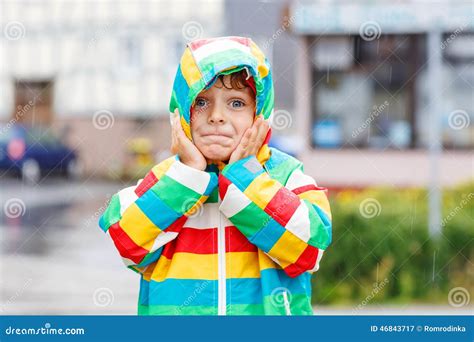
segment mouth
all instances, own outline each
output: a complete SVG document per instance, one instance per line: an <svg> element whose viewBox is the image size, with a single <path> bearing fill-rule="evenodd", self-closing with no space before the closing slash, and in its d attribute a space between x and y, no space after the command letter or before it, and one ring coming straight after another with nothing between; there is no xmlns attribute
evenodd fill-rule
<svg viewBox="0 0 474 342"><path fill-rule="evenodd" d="M209 134L203 134L202 137L211 138L230 138L230 136L228 135L217 133L213 133Z"/></svg>

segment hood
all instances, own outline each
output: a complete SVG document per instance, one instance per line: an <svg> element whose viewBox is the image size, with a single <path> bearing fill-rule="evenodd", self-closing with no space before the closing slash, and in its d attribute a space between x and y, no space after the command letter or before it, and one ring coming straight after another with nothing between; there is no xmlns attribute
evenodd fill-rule
<svg viewBox="0 0 474 342"><path fill-rule="evenodd" d="M256 116L262 116L267 121L271 120L274 106L274 91L270 64L261 50L250 38L233 36L208 39L201 39L188 43L183 54L175 77L169 109L171 114L178 108L183 129L187 137L192 141L190 126L190 110L198 94L213 83L220 74L230 74L246 68L255 81L256 95ZM268 159L269 153L268 143L271 133L271 128L257 156L258 160L262 163Z"/></svg>

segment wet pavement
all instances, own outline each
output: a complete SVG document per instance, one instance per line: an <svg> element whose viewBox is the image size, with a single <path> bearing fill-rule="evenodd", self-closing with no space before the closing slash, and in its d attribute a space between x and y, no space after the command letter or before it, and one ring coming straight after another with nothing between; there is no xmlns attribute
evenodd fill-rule
<svg viewBox="0 0 474 342"><path fill-rule="evenodd" d="M72 183L57 179L45 182L35 187L24 186L20 181L12 179L0 182L1 193L2 215L0 222L0 249L1 253L0 270L1 280L0 314L135 314L139 282L139 275L125 268L109 237L98 227L97 222L111 195L128 184L98 182L94 181Z"/></svg>

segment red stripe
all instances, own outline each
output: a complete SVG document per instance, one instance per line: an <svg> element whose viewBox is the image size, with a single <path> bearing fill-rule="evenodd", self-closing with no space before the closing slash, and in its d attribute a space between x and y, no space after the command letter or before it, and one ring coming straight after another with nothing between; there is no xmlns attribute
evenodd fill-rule
<svg viewBox="0 0 474 342"><path fill-rule="evenodd" d="M308 245L303 252L299 257L294 264L287 266L284 270L287 275L293 278L298 276L307 271L313 269L316 264L317 259L319 251L315 246Z"/></svg>
<svg viewBox="0 0 474 342"><path fill-rule="evenodd" d="M267 134L265 138L263 144L262 142L262 146L266 144L268 145L270 138L271 138L272 130L270 127L269 130L268 129Z"/></svg>
<svg viewBox="0 0 474 342"><path fill-rule="evenodd" d="M170 242L164 245L163 250L161 254L161 256L163 256L170 260L172 259L175 251L176 241L176 239L175 239Z"/></svg>
<svg viewBox="0 0 474 342"><path fill-rule="evenodd" d="M309 185L302 186L294 189L291 191L297 195L301 193L302 193L313 190L319 191L323 191L327 193L327 188L323 187L319 187L313 184L309 184Z"/></svg>
<svg viewBox="0 0 474 342"><path fill-rule="evenodd" d="M226 252L257 252L257 247L253 244L234 226L227 226L226 229Z"/></svg>
<svg viewBox="0 0 474 342"><path fill-rule="evenodd" d="M290 191L284 187L281 187L265 208L265 212L266 212L271 216L279 223L283 226L285 226L292 216L300 204L300 200L297 195Z"/></svg>
<svg viewBox="0 0 474 342"><path fill-rule="evenodd" d="M199 254L212 254L217 253L217 228L201 229L186 228L182 228L181 231L176 239L175 248L175 252L183 252Z"/></svg>
<svg viewBox="0 0 474 342"><path fill-rule="evenodd" d="M207 39L202 39L196 40L190 43L189 44L192 50L196 50L204 45L211 43L218 40L232 40L237 42L243 45L248 46L248 41L246 38L242 37L230 36L231 37L226 37Z"/></svg>
<svg viewBox="0 0 474 342"><path fill-rule="evenodd" d="M121 256L129 259L133 261L134 263L139 264L148 253L149 251L138 245L126 234L117 222L110 227L109 232L112 239Z"/></svg>
<svg viewBox="0 0 474 342"><path fill-rule="evenodd" d="M178 232L178 234L187 220L187 217L183 215L176 220L169 226L164 230L167 232Z"/></svg>
<svg viewBox="0 0 474 342"><path fill-rule="evenodd" d="M231 181L229 180L224 176L220 173L218 177L219 195L222 200L224 198L228 188L231 183Z"/></svg>
<svg viewBox="0 0 474 342"><path fill-rule="evenodd" d="M135 192L139 197L141 196L147 191L155 184L159 181L158 180L155 175L151 170L145 177L140 184L136 187Z"/></svg>

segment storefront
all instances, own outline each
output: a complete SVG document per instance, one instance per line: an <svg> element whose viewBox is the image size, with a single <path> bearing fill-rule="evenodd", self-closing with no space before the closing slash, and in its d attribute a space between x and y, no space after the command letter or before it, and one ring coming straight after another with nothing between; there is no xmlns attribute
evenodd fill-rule
<svg viewBox="0 0 474 342"><path fill-rule="evenodd" d="M345 161L363 153L378 171L383 174L389 184L402 184L413 185L426 183L426 178L415 182L408 172L405 178L391 173L393 156L402 155L415 164L425 165L427 149L433 139L430 122L437 115L441 122L439 140L447 153L455 153L460 164L459 179L464 179L472 168L472 151L474 147L474 26L472 20L474 10L472 3L461 1L431 4L415 1L392 4L388 2L364 2L360 3L316 1L310 2L297 2L290 8L289 17L292 23L292 31L306 48L299 53L298 68L297 112L299 132L303 132L306 157L312 160L331 153L330 158L344 155ZM440 85L439 114L431 112L433 75L428 60L437 53L441 53L442 66L435 71L435 83ZM331 182L340 183L336 176L338 172L328 167L326 171L314 168ZM367 178L361 177L357 184L371 184L374 172L364 169ZM439 47L432 49L427 42L430 34L440 41ZM452 174L453 166L443 165L449 168L444 171Z"/></svg>

